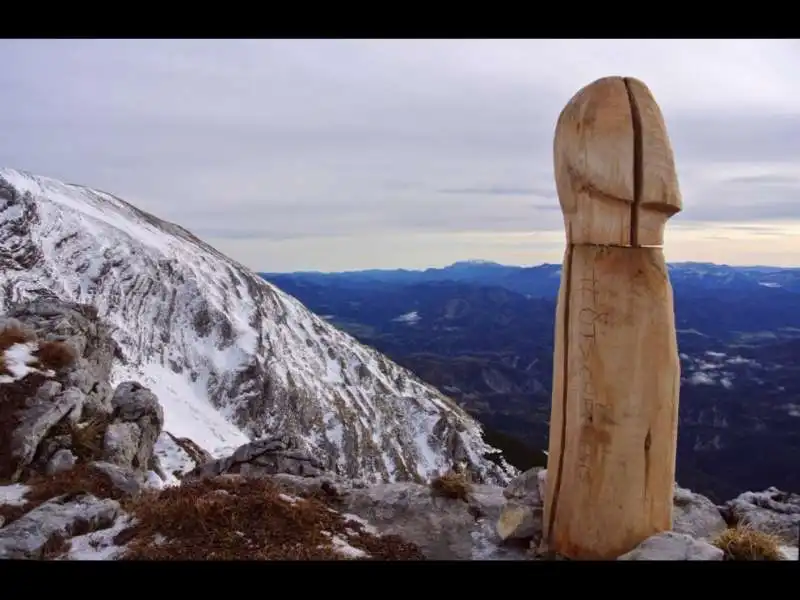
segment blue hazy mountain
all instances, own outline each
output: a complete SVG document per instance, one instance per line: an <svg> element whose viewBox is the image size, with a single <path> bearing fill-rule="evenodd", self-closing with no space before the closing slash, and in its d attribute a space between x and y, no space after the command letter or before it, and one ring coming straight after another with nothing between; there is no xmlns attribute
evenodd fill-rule
<svg viewBox="0 0 800 600"><path fill-rule="evenodd" d="M549 412L555 304L560 278L560 265L548 264L530 267L507 266L485 261L462 261L446 267L423 270L376 270L333 273L305 272L261 275L320 315L429 381L473 413L495 434L526 445L533 454L546 447ZM706 263L681 263L668 265L674 291L682 376L678 465L679 482L721 499L747 489L762 489L771 485L800 491L800 320L800 269L725 266Z"/></svg>

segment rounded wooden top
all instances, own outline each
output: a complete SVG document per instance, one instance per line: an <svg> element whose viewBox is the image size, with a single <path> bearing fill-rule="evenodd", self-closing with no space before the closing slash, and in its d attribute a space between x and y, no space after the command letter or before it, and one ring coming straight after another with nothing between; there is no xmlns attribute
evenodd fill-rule
<svg viewBox="0 0 800 600"><path fill-rule="evenodd" d="M606 77L591 83L575 94L562 111L557 122L554 143L555 176L559 199L564 216L568 243L628 246L659 246L663 244L663 233L667 220L683 208L672 150L661 111L647 86L636 78Z"/></svg>

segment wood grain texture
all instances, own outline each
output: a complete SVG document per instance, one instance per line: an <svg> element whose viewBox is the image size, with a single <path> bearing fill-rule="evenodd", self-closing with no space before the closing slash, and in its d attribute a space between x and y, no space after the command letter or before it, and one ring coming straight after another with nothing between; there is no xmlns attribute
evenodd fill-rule
<svg viewBox="0 0 800 600"><path fill-rule="evenodd" d="M545 541L550 550L571 558L612 559L626 552L651 535L671 528L680 375L672 292L662 250L654 246L662 243L665 222L682 207L671 149L660 110L644 84L625 78L604 78L577 93L559 116L554 147L557 186L568 235L556 316L553 383L545 519Z"/></svg>
<svg viewBox="0 0 800 600"><path fill-rule="evenodd" d="M682 208L673 154L661 112L651 93L643 83L633 78L608 77L597 81L579 91L559 115L554 143L554 159L557 191L564 216L568 243L581 243L617 245L662 245L665 222ZM636 156L637 138L640 146L640 156ZM642 171L636 178L637 167Z"/></svg>

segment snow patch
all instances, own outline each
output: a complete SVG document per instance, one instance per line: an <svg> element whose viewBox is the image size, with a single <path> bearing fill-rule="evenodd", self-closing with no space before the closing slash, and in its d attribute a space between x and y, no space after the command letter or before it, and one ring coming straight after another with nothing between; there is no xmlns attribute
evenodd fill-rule
<svg viewBox="0 0 800 600"><path fill-rule="evenodd" d="M197 466L195 462L192 458L181 446L177 444L169 433L164 431L159 436L154 446L154 454L158 457L161 468L167 478L165 482L168 485L180 484L180 480L175 476L176 472L182 476L192 470Z"/></svg>
<svg viewBox="0 0 800 600"><path fill-rule="evenodd" d="M126 380L137 381L151 389L163 406L166 430L194 441L216 457L225 456L252 439L277 432L291 432L312 453L334 454L340 467L356 468L366 480L391 481L408 474L423 478L448 466L452 459L442 440L432 436L434 425L444 419L447 435L456 428L479 475L503 484L517 473L509 465L502 470L483 456L493 450L483 439L480 425L450 400L409 372L314 314L296 300L178 226L156 218L107 193L9 169L0 169L0 177L19 192L0 214L0 252L16 257L22 249L40 257L34 265L4 271L0 313L11 303L40 297L43 288L62 300L93 305L111 328L125 360L113 364L112 386ZM274 406L261 403L267 381L272 391ZM420 317L414 310L401 316L406 323Z"/></svg>
<svg viewBox="0 0 800 600"><path fill-rule="evenodd" d="M409 324L414 324L422 320L417 311L412 311L394 318L393 321L397 322L401 322Z"/></svg>
<svg viewBox="0 0 800 600"><path fill-rule="evenodd" d="M698 371L693 373L688 379L688 383L695 385L714 385L715 383L714 379L706 373L701 371Z"/></svg>
<svg viewBox="0 0 800 600"><path fill-rule="evenodd" d="M332 533L323 530L322 534L330 538L333 549L339 553L350 558L361 558L370 557L367 553L360 549L351 546L346 540L339 536L330 534Z"/></svg>
<svg viewBox="0 0 800 600"><path fill-rule="evenodd" d="M796 561L800 560L800 548L791 546L782 546L779 550L783 553L787 560L792 560Z"/></svg>
<svg viewBox="0 0 800 600"><path fill-rule="evenodd" d="M5 350L3 356L5 365L5 369L11 375L0 375L0 384L5 383L11 383L23 378L32 373L38 373L51 378L55 373L50 370L41 370L33 366L38 363L38 358L32 354L38 350L38 344L34 342L26 342L13 344Z"/></svg>
<svg viewBox="0 0 800 600"><path fill-rule="evenodd" d="M118 365L113 369L111 379L114 386L126 380L134 380L149 388L158 398L162 406L164 414L164 428L177 437L187 437L206 450L216 458L232 454L238 447L249 442L249 437L223 417L219 410L210 404L206 395L195 385L183 375L175 373L161 365L150 363L138 368ZM161 448L165 450L163 442ZM171 458L177 458L174 454Z"/></svg>
<svg viewBox="0 0 800 600"><path fill-rule="evenodd" d="M365 532L372 535L378 536L380 535L377 529L364 519L354 514L344 513L342 516L346 522L354 522L360 524Z"/></svg>
<svg viewBox="0 0 800 600"><path fill-rule="evenodd" d="M125 546L117 546L114 542L115 537L134 523L128 515L117 519L110 528L71 538L70 543L70 549L65 558L69 560L115 560L125 551Z"/></svg>
<svg viewBox="0 0 800 600"><path fill-rule="evenodd" d="M21 484L12 484L5 486L0 486L0 505L19 506L26 504L25 496L30 489L29 486Z"/></svg>

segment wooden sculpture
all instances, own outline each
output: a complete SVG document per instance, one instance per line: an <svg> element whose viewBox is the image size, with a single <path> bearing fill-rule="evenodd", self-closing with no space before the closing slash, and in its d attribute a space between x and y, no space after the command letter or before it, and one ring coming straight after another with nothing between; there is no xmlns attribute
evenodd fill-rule
<svg viewBox="0 0 800 600"><path fill-rule="evenodd" d="M666 221L682 207L672 150L660 110L646 85L633 78L612 77L600 79L577 92L560 114L555 132L554 156L557 190L565 224L567 245L562 270L555 329L554 367L543 541L550 551L572 559L613 559L628 551L648 537L671 528L680 374L671 288L661 247Z"/></svg>

